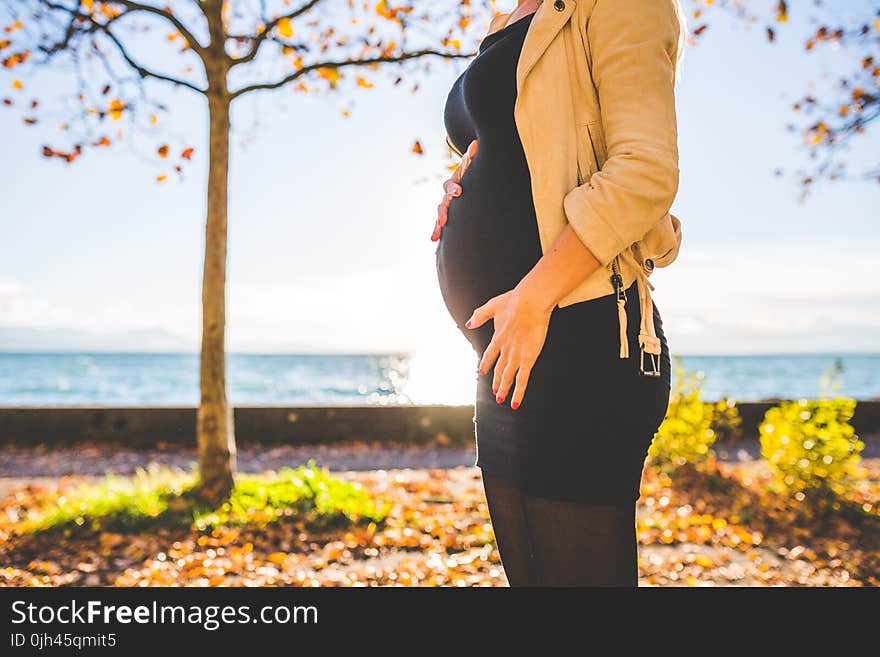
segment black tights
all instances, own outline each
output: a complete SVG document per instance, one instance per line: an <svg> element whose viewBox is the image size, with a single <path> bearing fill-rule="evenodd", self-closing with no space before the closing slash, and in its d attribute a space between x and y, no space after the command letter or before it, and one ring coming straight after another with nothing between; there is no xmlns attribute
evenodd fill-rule
<svg viewBox="0 0 880 657"><path fill-rule="evenodd" d="M638 580L635 523L635 504L622 506L607 504L580 503L530 496L504 480L484 473L483 479L491 520L504 569L510 586L603 586L636 587Z"/></svg>

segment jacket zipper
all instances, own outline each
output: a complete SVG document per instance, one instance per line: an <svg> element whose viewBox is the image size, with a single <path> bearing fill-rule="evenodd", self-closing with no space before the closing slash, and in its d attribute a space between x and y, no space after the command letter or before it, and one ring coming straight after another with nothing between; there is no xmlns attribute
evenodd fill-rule
<svg viewBox="0 0 880 657"><path fill-rule="evenodd" d="M619 259L616 256L611 262L612 273L611 282L615 290L618 300L625 302L627 299L625 290L623 284L623 279L620 273L617 260Z"/></svg>

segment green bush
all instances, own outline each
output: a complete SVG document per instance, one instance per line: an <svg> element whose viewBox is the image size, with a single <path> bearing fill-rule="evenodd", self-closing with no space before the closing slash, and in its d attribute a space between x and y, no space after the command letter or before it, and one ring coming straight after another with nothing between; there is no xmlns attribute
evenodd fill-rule
<svg viewBox="0 0 880 657"><path fill-rule="evenodd" d="M675 366L674 386L671 393L669 407L665 418L653 440L649 453L653 463L662 469L668 471L687 464L695 466L713 455L711 447L717 437L714 425L719 424L732 427L738 426L739 421L737 409L726 400L715 404L702 402L703 374L686 371L678 359Z"/></svg>
<svg viewBox="0 0 880 657"><path fill-rule="evenodd" d="M286 468L268 474L239 474L229 500L215 508L204 506L193 493L197 477L195 472L160 468L139 471L132 477L110 475L92 483L83 484L46 503L44 507L33 512L19 524L18 532L25 533L53 530L66 530L80 527L95 530L134 531L173 526L185 526L200 530L214 527L253 524L259 525L293 516L318 524L353 523L364 521L381 522L387 512L388 506L357 484L336 478L326 470L311 464L294 468Z"/></svg>
<svg viewBox="0 0 880 657"><path fill-rule="evenodd" d="M800 501L809 496L825 497L842 494L860 473L857 466L864 443L858 439L850 422L856 407L855 400L843 398L824 398L812 401L804 400L785 402L767 411L760 427L761 452L776 472L782 485Z"/></svg>
<svg viewBox="0 0 880 657"><path fill-rule="evenodd" d="M704 402L713 406L713 416L711 427L715 434L717 442L732 442L738 440L744 435L741 426L741 417L737 408L735 400L728 398L723 398L716 402Z"/></svg>

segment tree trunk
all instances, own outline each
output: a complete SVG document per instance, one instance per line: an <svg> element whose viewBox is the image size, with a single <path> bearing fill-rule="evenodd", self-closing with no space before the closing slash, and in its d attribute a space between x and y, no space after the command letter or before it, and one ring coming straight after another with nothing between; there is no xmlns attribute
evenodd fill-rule
<svg viewBox="0 0 880 657"><path fill-rule="evenodd" d="M235 457L235 442L232 409L227 401L225 353L227 230L227 194L229 151L230 106L223 70L222 77L210 86L208 93L210 124L209 147L209 167L205 232L205 249L202 294L202 326L200 368L200 401L197 430L199 454L199 497L206 502L217 504L227 499L234 485Z"/></svg>

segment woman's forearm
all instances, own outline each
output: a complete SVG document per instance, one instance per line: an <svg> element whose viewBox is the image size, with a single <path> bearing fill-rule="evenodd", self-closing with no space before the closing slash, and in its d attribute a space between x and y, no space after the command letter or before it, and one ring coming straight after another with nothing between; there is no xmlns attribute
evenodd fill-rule
<svg viewBox="0 0 880 657"><path fill-rule="evenodd" d="M589 276L601 267L600 263L580 239L571 227L567 225L542 257L517 286L517 291L547 312L551 312L558 302Z"/></svg>

